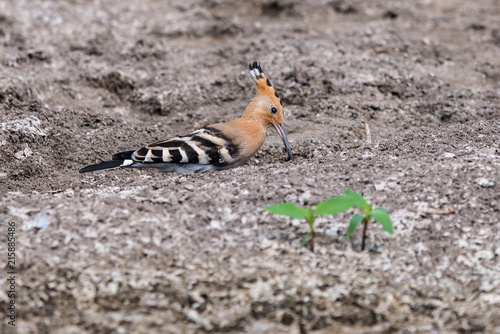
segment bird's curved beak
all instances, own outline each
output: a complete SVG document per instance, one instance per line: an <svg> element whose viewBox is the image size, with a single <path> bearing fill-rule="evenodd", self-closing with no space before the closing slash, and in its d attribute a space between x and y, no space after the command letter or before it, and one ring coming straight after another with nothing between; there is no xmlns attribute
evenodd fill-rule
<svg viewBox="0 0 500 334"><path fill-rule="evenodd" d="M283 127L282 125L273 120L272 124L280 136L286 149L288 154L290 158L290 160L293 160L293 156L290 145Z"/></svg>

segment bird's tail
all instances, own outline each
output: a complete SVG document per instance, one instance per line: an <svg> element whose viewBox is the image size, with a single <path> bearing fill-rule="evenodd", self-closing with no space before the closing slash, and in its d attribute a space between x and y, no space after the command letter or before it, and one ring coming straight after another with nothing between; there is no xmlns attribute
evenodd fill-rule
<svg viewBox="0 0 500 334"><path fill-rule="evenodd" d="M90 165L79 170L79 173L83 173L102 170L113 169L129 166L133 164L132 155L134 151L128 151L126 152L121 152L116 154L111 158L114 160L103 162L98 164Z"/></svg>

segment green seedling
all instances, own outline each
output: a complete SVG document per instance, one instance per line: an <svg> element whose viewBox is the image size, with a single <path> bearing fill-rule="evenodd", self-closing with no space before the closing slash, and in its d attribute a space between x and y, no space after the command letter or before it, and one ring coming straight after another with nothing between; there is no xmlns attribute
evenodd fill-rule
<svg viewBox="0 0 500 334"><path fill-rule="evenodd" d="M312 207L304 208L299 207L294 204L290 203L280 203L282 204L277 204L266 207L266 210L270 212L278 215L282 215L297 219L306 219L309 225L310 230L306 236L302 240L300 247L304 247L304 246L309 239L311 240L310 246L310 250L314 253L315 236L314 223L317 216L313 211Z"/></svg>
<svg viewBox="0 0 500 334"><path fill-rule="evenodd" d="M363 221L364 226L363 228L362 245L361 249L364 250L365 246L366 235L368 224L371 218L380 223L382 226L388 233L393 234L393 225L386 209L382 207L377 207L373 209L371 204L368 204L364 197L357 193L351 190L346 190L344 193L344 197L334 197L317 205L316 211L318 215L334 215L340 213L338 212L346 211L354 207L361 209L362 215L356 213L351 217L347 232L347 237L351 236L359 223Z"/></svg>
<svg viewBox="0 0 500 334"><path fill-rule="evenodd" d="M393 235L393 229L392 222L385 208L379 207L372 209L372 205L368 204L362 196L351 190L346 190L343 197L334 197L322 202L317 205L315 213L311 207L303 208L299 207L292 203L284 203L268 206L265 210L278 215L282 215L297 219L306 219L309 225L310 229L308 233L303 239L300 245L302 248L310 239L311 251L314 252L315 238L314 222L317 217L328 215L335 215L341 212L346 211L354 207L360 208L364 215L354 214L350 221L347 232L347 236L350 237L360 222L364 222L362 245L362 251L365 247L366 234L368 223L371 218L380 223L387 232Z"/></svg>

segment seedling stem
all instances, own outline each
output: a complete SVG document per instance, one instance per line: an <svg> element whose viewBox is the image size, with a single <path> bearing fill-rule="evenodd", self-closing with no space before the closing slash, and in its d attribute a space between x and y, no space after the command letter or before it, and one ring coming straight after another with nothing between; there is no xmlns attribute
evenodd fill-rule
<svg viewBox="0 0 500 334"><path fill-rule="evenodd" d="M368 218L370 217L365 217L364 219L364 223L362 239L362 245L361 250L364 251L365 247L366 234L368 225Z"/></svg>

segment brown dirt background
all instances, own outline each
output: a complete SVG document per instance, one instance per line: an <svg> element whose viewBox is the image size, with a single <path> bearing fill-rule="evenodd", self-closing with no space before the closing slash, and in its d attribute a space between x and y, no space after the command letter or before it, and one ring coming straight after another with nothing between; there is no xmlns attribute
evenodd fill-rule
<svg viewBox="0 0 500 334"><path fill-rule="evenodd" d="M496 0L342 1L261 0L252 2L221 0L30 1L6 0L0 2L0 202L2 277L6 274L6 222L15 221L17 228L17 333L500 333L500 2ZM80 167L108 159L112 153L135 148L218 121L226 121L240 116L254 93L246 71L248 62L259 60L285 103L285 124L296 160L288 162L279 138L273 131L250 164L227 171L188 175L160 174L153 171L124 170L78 175ZM348 214L318 220L317 253L298 248L307 224L264 212L266 205L287 201L311 206L350 188L362 193L370 200L389 209L396 229L392 237L373 224L369 230L368 252L360 252L360 231L349 239L345 238ZM368 119L374 141L355 149L346 149L365 142L363 120ZM5 311L8 301L6 280L0 280L0 308ZM43 212L47 213L49 227L36 229ZM450 215L427 214L422 211L455 209ZM347 106L352 102L364 109L366 116ZM12 331L2 319L1 333Z"/></svg>

